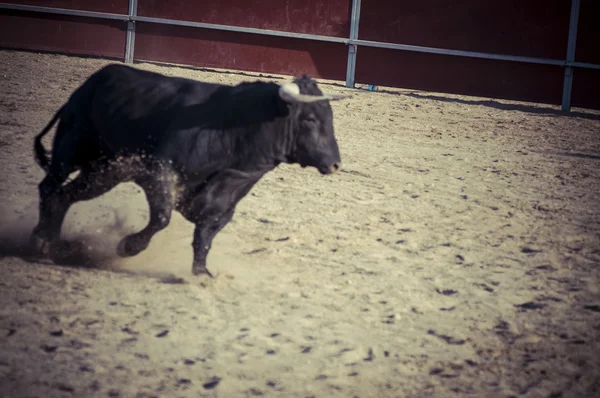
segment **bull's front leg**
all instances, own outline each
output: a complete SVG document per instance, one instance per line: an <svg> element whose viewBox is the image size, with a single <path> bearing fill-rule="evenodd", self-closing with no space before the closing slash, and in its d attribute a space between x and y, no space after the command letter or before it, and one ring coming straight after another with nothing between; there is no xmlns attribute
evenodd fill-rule
<svg viewBox="0 0 600 398"><path fill-rule="evenodd" d="M235 211L233 208L221 215L216 215L210 219L207 219L202 222L196 224L194 232L194 236L192 245L193 249L193 258L192 273L195 275L200 275L205 274L211 277L214 276L207 270L206 259L212 245L212 242L217 233L225 227L231 220Z"/></svg>
<svg viewBox="0 0 600 398"><path fill-rule="evenodd" d="M205 185L181 210L184 217L195 224L194 238L192 244L194 257L192 271L193 275L208 275L212 277L206 266L206 260L214 238L232 219L237 203L245 196L264 173L260 172L249 173L236 170L228 169L212 177Z"/></svg>

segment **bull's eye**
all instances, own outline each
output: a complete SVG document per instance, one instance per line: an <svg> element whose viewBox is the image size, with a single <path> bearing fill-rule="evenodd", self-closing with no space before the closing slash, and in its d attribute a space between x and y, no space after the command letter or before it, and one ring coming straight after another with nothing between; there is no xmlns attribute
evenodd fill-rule
<svg viewBox="0 0 600 398"><path fill-rule="evenodd" d="M302 118L302 123L308 126L312 126L310 127L317 125L318 122L314 114L304 114Z"/></svg>

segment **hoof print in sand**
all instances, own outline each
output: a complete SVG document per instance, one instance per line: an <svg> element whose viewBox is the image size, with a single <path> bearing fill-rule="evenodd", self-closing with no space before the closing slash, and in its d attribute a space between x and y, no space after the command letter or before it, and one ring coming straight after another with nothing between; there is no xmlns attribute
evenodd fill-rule
<svg viewBox="0 0 600 398"><path fill-rule="evenodd" d="M216 376L212 378L207 382L203 384L203 388L206 389L212 389L216 387L217 387L221 380L221 378Z"/></svg>
<svg viewBox="0 0 600 398"><path fill-rule="evenodd" d="M458 292L459 291L451 289L447 289L439 290L441 289L436 289L436 291L439 295L440 294L448 296L457 294Z"/></svg>
<svg viewBox="0 0 600 398"><path fill-rule="evenodd" d="M57 346L42 344L40 347L41 349L47 353L51 353L56 351L58 347L59 346Z"/></svg>
<svg viewBox="0 0 600 398"><path fill-rule="evenodd" d="M129 338L123 339L120 344L127 344L134 343L138 341L137 337L131 337Z"/></svg>
<svg viewBox="0 0 600 398"><path fill-rule="evenodd" d="M58 383L55 385L57 390L65 392L74 393L75 391L74 387L64 383Z"/></svg>
<svg viewBox="0 0 600 398"><path fill-rule="evenodd" d="M375 357L374 353L372 348L369 348L368 351L367 357L363 358L363 360L368 362L372 361Z"/></svg>
<svg viewBox="0 0 600 398"><path fill-rule="evenodd" d="M248 391L249 395L254 396L261 396L265 394L260 390L255 388L254 388L250 388Z"/></svg>
<svg viewBox="0 0 600 398"><path fill-rule="evenodd" d="M600 312L600 305L586 305L583 307L586 311L587 310L595 312Z"/></svg>
<svg viewBox="0 0 600 398"><path fill-rule="evenodd" d="M165 330L155 335L155 337L160 338L162 338L168 335L169 334L169 330Z"/></svg>
<svg viewBox="0 0 600 398"><path fill-rule="evenodd" d="M164 277L159 280L160 283L167 284L186 284L187 282L184 278L173 276L175 275L170 275Z"/></svg>
<svg viewBox="0 0 600 398"><path fill-rule="evenodd" d="M546 304L531 302L525 302L527 303L519 304L515 305L515 307L519 308L524 311L527 310L534 310L541 309L546 307Z"/></svg>
<svg viewBox="0 0 600 398"><path fill-rule="evenodd" d="M484 283L475 283L474 286L478 287L490 293L494 292L494 288L493 288L489 286Z"/></svg>
<svg viewBox="0 0 600 398"><path fill-rule="evenodd" d="M139 353L135 353L134 356L139 359L148 360L150 359L148 355L147 354Z"/></svg>
<svg viewBox="0 0 600 398"><path fill-rule="evenodd" d="M542 252L542 250L534 249L530 247L526 246L522 247L521 247L520 251L525 254L534 254Z"/></svg>
<svg viewBox="0 0 600 398"><path fill-rule="evenodd" d="M437 337L442 340L449 344L454 345L462 345L466 343L466 339L457 339L453 337L447 335L439 334L434 330L430 329L427 333L430 335Z"/></svg>
<svg viewBox="0 0 600 398"><path fill-rule="evenodd" d="M179 378L176 383L177 387L187 387L191 386L192 383L190 379L183 378Z"/></svg>

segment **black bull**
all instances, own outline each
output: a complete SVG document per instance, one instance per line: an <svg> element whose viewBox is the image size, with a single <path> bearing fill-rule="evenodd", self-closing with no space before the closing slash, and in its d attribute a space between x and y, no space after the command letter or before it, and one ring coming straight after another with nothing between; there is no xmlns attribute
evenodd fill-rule
<svg viewBox="0 0 600 398"><path fill-rule="evenodd" d="M195 225L193 240L193 274L210 274L206 267L206 260L213 238L232 218L236 205L265 174L283 162L315 167L323 174L330 174L340 167L340 155L333 128L333 115L329 100L341 99L346 96L323 95L314 80L305 76L283 85L264 82L250 82L232 86L204 83L182 78L170 77L121 65L110 65L96 72L75 91L35 140L35 160L48 173L39 185L39 221L31 236L31 243L38 254L54 257L68 244L60 240L61 226L69 207L76 202L93 199L104 194L120 183L130 181L142 187L148 201L150 217L147 227L122 239L117 250L119 256L133 256L144 250L153 236L169 224L172 211L176 210ZM50 157L40 140L60 118ZM76 171L80 173L71 181L67 181L70 174Z"/></svg>

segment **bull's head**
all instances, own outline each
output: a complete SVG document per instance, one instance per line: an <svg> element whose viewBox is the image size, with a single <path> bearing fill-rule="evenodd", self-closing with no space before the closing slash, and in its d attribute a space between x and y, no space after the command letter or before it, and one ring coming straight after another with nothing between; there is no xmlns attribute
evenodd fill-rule
<svg viewBox="0 0 600 398"><path fill-rule="evenodd" d="M292 83L287 83L280 86L279 93L280 98L290 105L290 116L293 122L293 128L294 144L289 159L289 163L299 163L302 167L311 166L317 168L321 174L329 174L338 170L341 164L339 149L334 133L333 120L333 113L329 101L342 99L350 97L345 95L324 95L317 86L316 82L308 77L296 78Z"/></svg>

